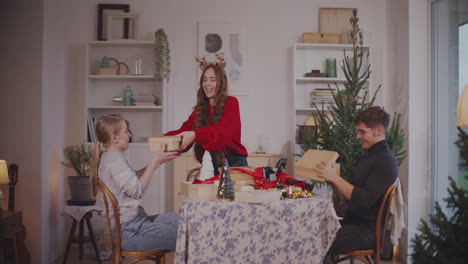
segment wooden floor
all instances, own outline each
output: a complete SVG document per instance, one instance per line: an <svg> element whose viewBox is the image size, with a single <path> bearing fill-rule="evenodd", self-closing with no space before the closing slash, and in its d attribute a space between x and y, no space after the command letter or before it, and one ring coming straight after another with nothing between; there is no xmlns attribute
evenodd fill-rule
<svg viewBox="0 0 468 264"><path fill-rule="evenodd" d="M70 250L69 256L68 259L67 264L96 264L98 263L95 259L94 255L91 255L90 248L89 250L85 248L85 252L84 256L83 261L80 262L78 256L78 246L73 246ZM173 264L174 262L174 252L173 252L166 255L166 263L169 264ZM379 263L384 264L393 264L397 262L387 261L382 261ZM101 262L104 264L112 264L110 260L106 260ZM154 264L154 262L148 261L143 261L138 263L147 264L151 263ZM61 264L62 260L58 261L53 264ZM363 262L358 261L353 262L356 264L360 264ZM351 262L346 262L341 262L346 264ZM128 260L123 262L124 263L128 263Z"/></svg>

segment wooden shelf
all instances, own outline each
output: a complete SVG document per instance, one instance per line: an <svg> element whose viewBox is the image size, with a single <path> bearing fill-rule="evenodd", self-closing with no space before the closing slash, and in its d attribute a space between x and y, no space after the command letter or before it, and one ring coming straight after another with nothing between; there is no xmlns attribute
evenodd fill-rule
<svg viewBox="0 0 468 264"><path fill-rule="evenodd" d="M333 49L352 49L354 45L350 44L321 44L301 43L296 43L295 45L296 49L300 50L303 49L324 49L328 50ZM363 49L367 49L371 47L367 45L363 45Z"/></svg>
<svg viewBox="0 0 468 264"><path fill-rule="evenodd" d="M87 44L91 47L138 47L154 45L154 41L131 40L118 40L114 41L92 41Z"/></svg>
<svg viewBox="0 0 468 264"><path fill-rule="evenodd" d="M163 106L123 106L105 105L91 105L93 106L88 106L88 109L92 110L107 109L113 109L132 110L162 110L163 108Z"/></svg>
<svg viewBox="0 0 468 264"><path fill-rule="evenodd" d="M298 77L300 78L296 78L296 82L323 82L332 83L336 82L339 83L343 83L347 81L346 78L335 78L317 77Z"/></svg>

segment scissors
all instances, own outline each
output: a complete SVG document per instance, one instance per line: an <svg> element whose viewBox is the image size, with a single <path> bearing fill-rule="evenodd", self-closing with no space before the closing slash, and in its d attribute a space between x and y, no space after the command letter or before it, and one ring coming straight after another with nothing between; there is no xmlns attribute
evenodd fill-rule
<svg viewBox="0 0 468 264"><path fill-rule="evenodd" d="M15 164L11 164L9 167L9 184L11 185L15 185L17 184L18 174L18 166Z"/></svg>

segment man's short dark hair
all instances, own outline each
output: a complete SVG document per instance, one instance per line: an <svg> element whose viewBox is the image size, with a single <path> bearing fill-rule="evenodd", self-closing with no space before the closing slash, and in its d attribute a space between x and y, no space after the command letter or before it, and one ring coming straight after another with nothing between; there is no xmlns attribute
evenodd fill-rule
<svg viewBox="0 0 468 264"><path fill-rule="evenodd" d="M374 128L378 125L382 125L386 131L387 129L390 121L390 117L388 113L386 113L384 109L378 106L373 106L366 109L359 112L358 112L353 121L356 126L360 123L364 123L367 127Z"/></svg>

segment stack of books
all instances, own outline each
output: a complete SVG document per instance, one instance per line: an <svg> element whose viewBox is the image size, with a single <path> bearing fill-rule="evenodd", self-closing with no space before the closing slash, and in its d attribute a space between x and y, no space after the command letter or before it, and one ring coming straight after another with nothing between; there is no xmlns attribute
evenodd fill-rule
<svg viewBox="0 0 468 264"><path fill-rule="evenodd" d="M317 105L322 104L334 104L335 102L333 97L333 93L336 93L336 89L330 88L316 88L311 92L312 102L312 103Z"/></svg>
<svg viewBox="0 0 468 264"><path fill-rule="evenodd" d="M94 143L96 142L95 125L96 120L90 115L88 115L87 122L87 138L88 138L87 142L91 142Z"/></svg>
<svg viewBox="0 0 468 264"><path fill-rule="evenodd" d="M150 94L139 93L134 96L133 95L134 104L137 106L152 106L157 105L156 97L154 95Z"/></svg>

